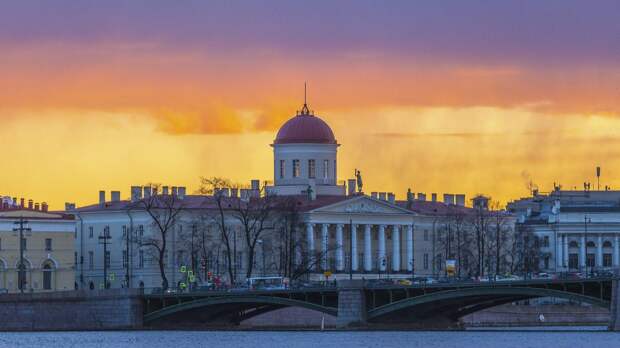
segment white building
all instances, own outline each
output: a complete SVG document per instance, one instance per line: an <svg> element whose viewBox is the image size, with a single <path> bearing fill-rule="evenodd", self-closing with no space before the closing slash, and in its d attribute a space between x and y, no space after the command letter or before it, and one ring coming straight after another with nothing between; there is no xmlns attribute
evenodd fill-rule
<svg viewBox="0 0 620 348"><path fill-rule="evenodd" d="M406 201L396 201L394 194L383 192L366 195L361 192L361 177L349 180L347 187L338 184L338 144L331 128L304 105L301 111L282 126L272 145L274 153L274 185L265 187L266 196L293 201L299 218L294 234L303 241L304 253L319 260L311 269L311 278L320 278L328 270L337 278L347 276L351 272L357 277L380 277L387 273L408 276L412 274L434 274L442 268L434 263L433 236L436 226L449 207L464 209L464 195L444 195L445 202L437 202L435 193L432 201L426 201L424 194L418 194L418 200L409 191ZM158 287L161 283L158 266L149 256L147 250L135 241L155 234L153 220L145 210L136 208L136 203L152 197L151 188L132 187L131 199L121 200L121 193L115 190L108 201L105 191L100 193L99 203L74 210L78 224L76 247L80 257L76 278L82 287L98 288L103 286L103 248L98 237L109 231L108 280L111 286ZM200 195L186 195L184 187L165 188L157 194L174 196L184 210L176 222L175 233L168 234L168 252L175 256L166 256L166 272L172 286L183 280L184 275L179 273L180 267L197 262L188 260L187 241L181 242L181 232L196 228L196 223L201 217L217 211L216 197ZM281 272L282 238L273 234L260 239L261 245L256 255L257 273L274 274ZM222 238L215 226L209 226L209 248L199 257L205 268L204 273L210 272L224 276L227 264L221 257L219 244ZM229 213L227 220L232 226L236 255L232 262L238 273L237 281L243 281L248 253L242 242L243 236L239 222ZM226 196L227 202L239 202L260 196L259 180L254 180L248 189L221 188L217 193ZM202 278L204 270L195 270ZM281 214L274 219L283 219Z"/></svg>
<svg viewBox="0 0 620 348"><path fill-rule="evenodd" d="M570 191L557 189L547 195L542 195L535 192L532 197L522 199L509 203L508 208L518 216L520 226L529 229L539 237L541 241L542 253L540 263L541 268L548 271L590 271L610 268L620 266L620 191Z"/></svg>

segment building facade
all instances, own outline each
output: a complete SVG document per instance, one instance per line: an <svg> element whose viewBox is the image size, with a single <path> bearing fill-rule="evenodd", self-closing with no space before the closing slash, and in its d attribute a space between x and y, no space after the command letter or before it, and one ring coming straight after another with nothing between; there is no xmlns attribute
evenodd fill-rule
<svg viewBox="0 0 620 348"><path fill-rule="evenodd" d="M548 271L573 271L588 272L607 269L620 266L620 191L562 190L558 187L549 194L540 194L536 192L530 197L521 199L508 204L508 209L518 217L518 226L532 232L540 238L542 245L540 267Z"/></svg>
<svg viewBox="0 0 620 348"><path fill-rule="evenodd" d="M434 252L434 234L441 220L447 218L447 207L470 210L464 206L464 195L444 195L444 202L438 202L435 195L427 202L424 194L418 194L417 200L410 191L405 201L397 201L394 194L383 192L363 193L361 173L344 185L338 182L338 143L330 127L305 106L281 127L272 145L274 156L273 184L261 186L259 179L244 187L217 187L208 195L187 195L185 187L132 187L130 196L122 200L120 191L113 191L108 199L105 192L100 192L99 203L81 208L67 207L76 216L77 230L76 249L79 261L76 272L79 285L84 288L119 287L160 287L162 268L172 287L188 282L188 269L199 281L205 281L209 274L219 276L226 282L243 282L248 275L281 275L295 278L302 273L305 279L324 279L326 273L337 279L345 277L368 278L438 274L442 267ZM248 238L255 230L249 230L243 219L259 216L258 211L243 210L266 201L274 203L265 224L270 226L260 232L260 238ZM169 232L165 233L166 253L154 253L152 241L162 242L161 224L156 223L152 212L163 216L179 209ZM149 202L160 204L153 209ZM103 240L107 243L104 253ZM172 201L173 207L165 206Z"/></svg>
<svg viewBox="0 0 620 348"><path fill-rule="evenodd" d="M5 200L0 210L0 290L8 292L32 292L73 290L75 286L75 256L74 252L75 224L73 216L61 213L48 212L46 204L34 206L30 204L28 208L24 203L17 204L15 199ZM20 222L24 229L20 252Z"/></svg>

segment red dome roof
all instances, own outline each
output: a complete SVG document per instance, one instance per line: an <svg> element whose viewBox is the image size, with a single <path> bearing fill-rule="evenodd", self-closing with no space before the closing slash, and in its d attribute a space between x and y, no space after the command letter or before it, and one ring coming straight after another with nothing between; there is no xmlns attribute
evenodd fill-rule
<svg viewBox="0 0 620 348"><path fill-rule="evenodd" d="M326 144L337 144L336 140L332 131L328 124L318 117L315 116L308 113L302 113L287 121L280 129L273 144L309 143Z"/></svg>

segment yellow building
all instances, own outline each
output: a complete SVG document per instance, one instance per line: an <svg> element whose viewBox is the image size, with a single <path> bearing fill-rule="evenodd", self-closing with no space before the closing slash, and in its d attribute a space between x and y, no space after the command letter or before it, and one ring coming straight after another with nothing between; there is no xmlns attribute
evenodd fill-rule
<svg viewBox="0 0 620 348"><path fill-rule="evenodd" d="M37 206L28 208L21 206L8 205L4 203L0 208L0 292L19 292L22 284L25 292L33 292L71 290L75 289L75 255L74 250L75 222L73 216L60 213L48 212L47 205L43 205L40 211ZM20 220L23 220L23 265L22 278L20 283L20 255L19 236Z"/></svg>

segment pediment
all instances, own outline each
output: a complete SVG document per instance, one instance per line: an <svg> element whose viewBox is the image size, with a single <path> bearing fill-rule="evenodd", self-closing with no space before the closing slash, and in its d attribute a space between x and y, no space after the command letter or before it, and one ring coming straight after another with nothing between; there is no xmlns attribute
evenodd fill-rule
<svg viewBox="0 0 620 348"><path fill-rule="evenodd" d="M366 196L354 198L315 209L311 212L332 213L350 213L381 214L413 214L413 213L405 209L384 201L371 198Z"/></svg>

